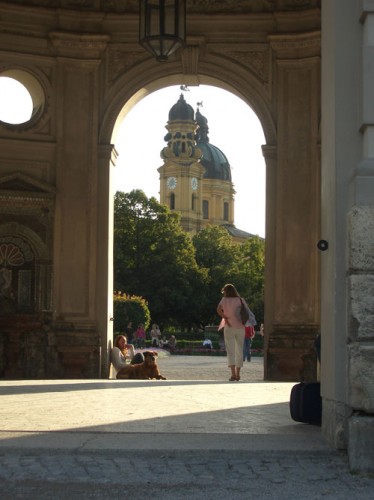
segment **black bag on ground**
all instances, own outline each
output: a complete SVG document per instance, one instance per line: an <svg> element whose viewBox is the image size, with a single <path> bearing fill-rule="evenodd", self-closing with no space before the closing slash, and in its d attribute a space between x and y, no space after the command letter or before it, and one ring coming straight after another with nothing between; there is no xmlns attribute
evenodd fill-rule
<svg viewBox="0 0 374 500"><path fill-rule="evenodd" d="M292 388L290 398L290 409L291 417L294 421L317 425L321 425L322 413L322 399L320 393L320 382L315 382L313 383L298 383Z"/></svg>

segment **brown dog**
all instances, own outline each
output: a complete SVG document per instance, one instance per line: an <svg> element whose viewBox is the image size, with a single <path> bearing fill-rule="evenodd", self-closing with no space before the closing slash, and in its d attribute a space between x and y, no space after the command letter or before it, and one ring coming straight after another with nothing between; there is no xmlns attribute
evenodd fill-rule
<svg viewBox="0 0 374 500"><path fill-rule="evenodd" d="M156 351L143 351L144 358L144 362L138 364L128 365L120 370L117 374L116 379L133 379L150 380L148 379L166 380L166 378L161 375L158 367L156 359L158 355Z"/></svg>

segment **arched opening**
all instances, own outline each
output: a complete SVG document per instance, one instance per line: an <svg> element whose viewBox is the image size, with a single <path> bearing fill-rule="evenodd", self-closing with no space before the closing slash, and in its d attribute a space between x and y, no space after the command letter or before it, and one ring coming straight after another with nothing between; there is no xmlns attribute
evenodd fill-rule
<svg viewBox="0 0 374 500"><path fill-rule="evenodd" d="M259 120L247 103L235 95L218 86L192 87L185 95L186 101L194 107L198 102L209 123L209 127L218 129L218 134L209 133L210 140L227 154L229 161L233 165L236 176L234 180L236 191L241 191L241 197L244 202L240 210L236 209L236 213L241 213L242 220L248 219L254 212L254 207L257 206L256 216L253 220L257 222L262 219L262 225L241 227L240 222L236 223L237 227L250 233L265 237L265 167L262 150L265 140ZM136 101L136 95L129 100L120 113L115 127L115 146L119 155L114 171L113 191L129 192L133 189L142 189L148 197L153 196L159 200L160 181L157 169L160 165L160 152L165 145L165 127L170 109L178 99L182 89L178 86L162 88L147 95L142 94L139 102L130 109L130 103ZM229 202L222 202L216 207L221 219L229 220ZM206 208L206 200L201 200L199 209L204 219L210 213ZM169 208L174 208L175 192L170 192L168 202ZM222 102L221 97L226 93L232 100L227 104ZM202 94L204 89L206 97L210 93L210 107ZM230 154L226 151L230 145ZM129 112L124 116L126 108ZM174 178L168 177L169 182ZM248 117L244 117L246 111ZM117 123L123 119L123 123ZM174 185L169 189L175 189Z"/></svg>
<svg viewBox="0 0 374 500"><path fill-rule="evenodd" d="M265 163L261 149L265 142L265 138L260 121L252 109L238 96L218 86L221 82L215 82L215 86L211 85L190 86L184 94L186 102L196 109L200 106L201 113L207 118L209 130L209 142L220 148L227 157L230 164L235 193L235 213L234 220L236 227L249 233L265 237L265 186L266 178ZM115 146L119 154L114 174L114 189L127 192L137 188L143 190L148 197L154 196L159 200L160 183L158 169L161 164L160 153L165 144L166 125L170 108L173 106L182 92L179 85L161 88L145 96L128 112L119 126ZM228 219L228 208L223 204L220 212Z"/></svg>
<svg viewBox="0 0 374 500"><path fill-rule="evenodd" d="M266 268L265 277L266 287L265 300L266 308L265 331L265 378L271 380L295 381L301 377L310 379L315 377L316 368L313 344L319 320L319 293L318 254L310 251L319 229L318 206L316 200L320 171L312 166L318 165L318 137L313 134L302 135L308 149L291 141L295 136L292 131L300 131L300 124L312 119L311 129L315 131L315 125L318 121L318 114L308 114L309 104L314 106L317 96L310 93L303 115L300 115L300 101L294 93L286 96L292 106L292 123L287 121L288 108L280 108L281 116L289 123L290 133L282 134L282 143L278 145L277 122L271 90L261 83L255 75L232 62L224 60L218 55L212 55L206 63L201 61L198 75L188 78L186 83L195 84L217 85L239 97L252 108L260 120L265 138L262 150L266 163ZM166 86L179 85L187 78L180 74L179 65L173 63L167 66L167 75L163 66L141 64L136 70L130 70L125 81L118 79L113 86L108 97L109 103L102 124L100 133L101 141L116 144L121 122L127 112L144 97ZM313 59L306 71L298 72L305 66L292 65L283 69L287 74L290 70L297 79L304 78L318 80L318 59ZM203 199L203 216L210 217L213 209L211 200ZM307 277L308 288L301 287L300 275ZM303 195L302 187L306 181L310 189ZM301 336L301 348L293 340ZM296 161L299 154L303 156L303 162ZM141 69L143 71L141 81L137 78ZM300 244L290 245L296 239ZM307 151L311 151L311 155L305 156ZM286 86L287 79L281 83ZM287 175L291 169L293 175ZM295 196L288 196L291 191Z"/></svg>

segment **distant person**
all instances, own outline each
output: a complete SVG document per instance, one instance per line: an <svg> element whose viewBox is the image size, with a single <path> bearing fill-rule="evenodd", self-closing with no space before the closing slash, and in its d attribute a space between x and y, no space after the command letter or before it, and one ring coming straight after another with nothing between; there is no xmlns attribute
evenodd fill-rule
<svg viewBox="0 0 374 500"><path fill-rule="evenodd" d="M127 340L129 344L132 344L133 340L133 336L134 330L132 326L132 322L130 321L129 321L125 329L125 333L127 337Z"/></svg>
<svg viewBox="0 0 374 500"><path fill-rule="evenodd" d="M156 335L157 335L159 342L161 339L161 332L159 327L156 323L154 326Z"/></svg>
<svg viewBox="0 0 374 500"><path fill-rule="evenodd" d="M242 322L240 313L242 301L250 314L250 310L244 299L241 298L233 284L226 284L222 289L223 297L217 307L217 312L222 319L220 324L219 329L224 328L224 338L228 360L228 365L231 371L231 376L228 381L240 381L240 371L243 365L243 349L245 334L245 327Z"/></svg>
<svg viewBox="0 0 374 500"><path fill-rule="evenodd" d="M165 334L161 339L159 344L161 348L165 349L169 349L169 342L166 337Z"/></svg>
<svg viewBox="0 0 374 500"><path fill-rule="evenodd" d="M171 335L170 339L169 340L169 347L170 351L173 351L176 347L177 343L175 335Z"/></svg>
<svg viewBox="0 0 374 500"><path fill-rule="evenodd" d="M152 327L150 334L151 341L151 345L154 347L159 347L160 343L161 332L157 324L153 324Z"/></svg>
<svg viewBox="0 0 374 500"><path fill-rule="evenodd" d="M249 325L245 327L245 333L243 349L243 361L247 361L250 362L251 360L251 349L252 341L255 335L255 331L253 326Z"/></svg>
<svg viewBox="0 0 374 500"><path fill-rule="evenodd" d="M126 336L122 335L119 335L115 338L114 345L111 352L111 361L114 373L110 377L116 376L117 372L127 364L136 364L140 363L144 361L144 357L142 353L135 353L135 349L133 344L128 344Z"/></svg>
<svg viewBox="0 0 374 500"><path fill-rule="evenodd" d="M145 347L146 333L143 324L139 324L135 333L135 338L136 344L138 348L143 348Z"/></svg>
<svg viewBox="0 0 374 500"><path fill-rule="evenodd" d="M203 342L203 347L211 349L213 348L212 341L209 339L205 339Z"/></svg>

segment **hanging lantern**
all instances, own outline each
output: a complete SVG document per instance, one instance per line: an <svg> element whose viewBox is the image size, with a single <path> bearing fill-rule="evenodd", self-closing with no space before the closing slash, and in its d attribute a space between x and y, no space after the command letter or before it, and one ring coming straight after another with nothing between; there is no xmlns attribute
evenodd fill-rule
<svg viewBox="0 0 374 500"><path fill-rule="evenodd" d="M140 19L139 40L140 44L160 61L166 61L170 55L185 44L186 24L186 0L140 0Z"/></svg>

